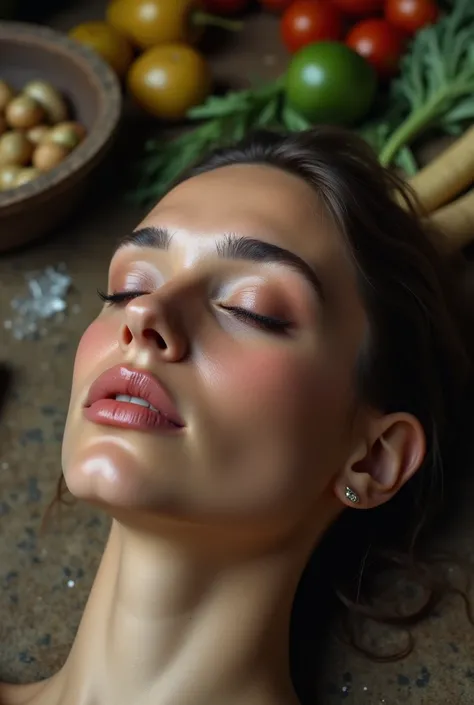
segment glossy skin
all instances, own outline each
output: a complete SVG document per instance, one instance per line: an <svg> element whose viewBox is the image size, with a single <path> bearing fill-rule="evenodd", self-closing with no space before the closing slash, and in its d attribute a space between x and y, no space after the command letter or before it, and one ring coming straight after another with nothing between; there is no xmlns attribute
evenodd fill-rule
<svg viewBox="0 0 474 705"><path fill-rule="evenodd" d="M300 179L268 166L231 166L191 179L170 192L145 219L140 227L167 228L173 236L167 250L127 244L113 256L108 291L125 290L138 295L125 304L105 307L84 334L77 353L63 451L63 471L70 490L75 496L105 508L113 517L111 533L73 648L61 671L48 680L28 686L0 686L1 705L183 705L297 705L288 666L288 632L294 594L309 556L325 531L347 505L344 489L351 486L360 497L359 510L387 502L420 466L424 451L424 435L417 420L405 413L384 415L354 398L354 372L358 354L367 331L367 317L359 296L352 262L314 192ZM176 433L110 427L87 419L83 411L91 386L98 376L118 364L146 370L160 381L186 425ZM249 249L260 261L222 257L226 233L291 250L294 265L261 260L262 244ZM274 317L288 324L269 329L248 316ZM316 273L324 296L313 287ZM304 262L295 270L295 254Z"/></svg>

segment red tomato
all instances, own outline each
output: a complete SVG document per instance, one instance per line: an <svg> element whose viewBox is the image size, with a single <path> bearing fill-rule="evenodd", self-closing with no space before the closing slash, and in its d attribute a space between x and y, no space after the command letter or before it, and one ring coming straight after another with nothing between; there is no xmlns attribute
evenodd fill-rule
<svg viewBox="0 0 474 705"><path fill-rule="evenodd" d="M202 6L205 11L218 15L231 15L245 10L249 5L251 0L202 0Z"/></svg>
<svg viewBox="0 0 474 705"><path fill-rule="evenodd" d="M352 28L346 39L346 44L362 56L373 66L380 77L387 78L397 73L399 65L399 61L403 51L404 43L401 32L384 19L373 18L361 21Z"/></svg>
<svg viewBox="0 0 474 705"><path fill-rule="evenodd" d="M331 0L333 5L340 9L342 11L350 15L357 16L363 16L373 14L383 9L384 4L384 0Z"/></svg>
<svg viewBox="0 0 474 705"><path fill-rule="evenodd" d="M281 20L281 34L283 42L289 51L293 53L311 43L323 40L338 40L341 36L343 27L341 12L326 0L295 0L284 13Z"/></svg>
<svg viewBox="0 0 474 705"><path fill-rule="evenodd" d="M259 0L261 6L266 10L273 12L282 12L288 8L293 1L294 0Z"/></svg>
<svg viewBox="0 0 474 705"><path fill-rule="evenodd" d="M385 9L385 17L391 24L409 34L414 34L420 29L426 25L435 23L438 19L439 11L438 7L433 0L386 0Z"/></svg>

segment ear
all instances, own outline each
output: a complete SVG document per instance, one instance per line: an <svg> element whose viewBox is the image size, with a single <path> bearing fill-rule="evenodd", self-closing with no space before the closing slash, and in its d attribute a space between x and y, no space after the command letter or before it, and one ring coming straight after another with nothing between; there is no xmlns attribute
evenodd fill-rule
<svg viewBox="0 0 474 705"><path fill-rule="evenodd" d="M371 419L366 438L360 442L341 473L336 479L335 492L339 499L347 506L362 508L373 508L389 501L414 474L421 466L426 450L426 443L424 431L418 420L410 414L402 413L395 413Z"/></svg>

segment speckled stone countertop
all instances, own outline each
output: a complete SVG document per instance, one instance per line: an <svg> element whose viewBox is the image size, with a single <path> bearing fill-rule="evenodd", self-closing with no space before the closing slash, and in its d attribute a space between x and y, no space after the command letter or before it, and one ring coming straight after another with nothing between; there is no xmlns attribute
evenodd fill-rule
<svg viewBox="0 0 474 705"><path fill-rule="evenodd" d="M136 225L141 215L116 196L110 168L98 177L102 190L56 236L25 251L0 258L0 362L10 363L14 371L12 389L1 415L0 432L0 680L26 682L47 676L61 666L71 645L97 567L108 529L108 519L85 505L66 507L41 536L40 524L60 472L61 440L67 407L73 358L78 338L99 307L95 289L104 286L108 260L116 239ZM414 652L404 660L390 664L374 664L330 639L318 694L321 705L402 705L471 705L474 701L474 630L467 620L461 600L454 598L446 601L435 615L413 631L416 641ZM3 321L12 318L11 300L26 293L24 274L64 262L73 280L67 315L62 322L48 322L46 335L34 343L18 341L3 326ZM215 62L222 79L259 73L263 77L276 74L285 63L277 44L275 21L254 19L250 20L240 40L223 48ZM468 506L460 509L456 523L445 537L447 546L472 554L474 516ZM104 2L76 2L77 8L54 19L56 27L67 28L80 20L102 17ZM473 496L468 487L464 496Z"/></svg>

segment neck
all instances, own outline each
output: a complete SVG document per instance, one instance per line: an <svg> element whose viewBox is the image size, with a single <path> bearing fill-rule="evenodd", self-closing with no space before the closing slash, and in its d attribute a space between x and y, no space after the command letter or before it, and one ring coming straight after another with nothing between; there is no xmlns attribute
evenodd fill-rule
<svg viewBox="0 0 474 705"><path fill-rule="evenodd" d="M101 705L111 703L115 705L183 705L276 705L297 703L290 681L288 648L290 616L294 594L306 558L294 546L285 546L264 555L232 558L216 555L205 559L195 551L187 551L169 541L159 540L131 530L114 521L106 548L75 642L65 666L46 686L44 695L49 705Z"/></svg>

